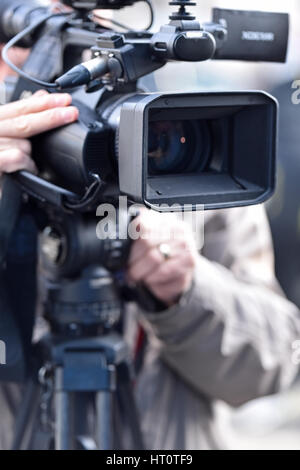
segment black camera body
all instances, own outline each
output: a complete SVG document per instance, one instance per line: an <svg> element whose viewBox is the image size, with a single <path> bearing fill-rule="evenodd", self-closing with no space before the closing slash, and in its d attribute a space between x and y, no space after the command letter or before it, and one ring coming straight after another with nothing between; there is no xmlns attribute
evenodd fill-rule
<svg viewBox="0 0 300 470"><path fill-rule="evenodd" d="M128 196L130 201L144 204L156 210L178 210L187 205L191 209L216 209L260 203L270 197L274 190L277 137L277 104L275 99L265 93L257 91L180 94L142 93L138 87L138 79L162 67L169 61L202 61L212 59L231 59L284 61L287 51L289 20L286 14L250 12L214 9L213 23L199 23L184 8L194 3L188 1L170 2L171 5L179 5L179 11L172 14L170 23L161 27L159 33L139 32L120 33L100 30L86 13L92 8L118 8L131 5L134 1L70 1L63 2L77 10L63 19L59 15L27 35L27 41L31 39L34 45L31 56L31 69L41 70L41 49L47 36L60 24L59 56L53 66L55 83L48 84L53 88L70 90L75 89L74 100L80 111L79 122L40 136L34 142L34 157L39 167L41 179L22 173L18 178L24 188L43 195L45 199L55 200L53 190L72 200L68 207L76 208L76 199L85 198L87 192L95 194L95 198L88 198L87 211L108 199L112 200L121 194ZM19 24L30 24L30 18L42 15L39 4L30 1L25 14L24 6L17 0L1 16L11 19L6 26L7 31L16 30L16 16ZM90 46L92 59L80 64L81 53ZM57 63L65 64L59 77ZM23 80L21 87L20 92L26 87ZM94 184L95 192L89 191ZM87 93L81 92L83 85Z"/></svg>
<svg viewBox="0 0 300 470"><path fill-rule="evenodd" d="M94 174L99 174L104 182L105 193L103 197L106 201L109 193L126 194L130 199L160 211L180 209L184 205L193 208L203 205L206 209L237 206L262 202L272 194L275 184L277 103L270 95L262 92L218 92L185 94L139 93L106 99L100 107L106 107L102 114L92 110L79 101L74 100L80 111L79 122L39 137L35 141L35 159L42 170L51 175L51 180L75 193L81 188L80 195L92 183Z"/></svg>

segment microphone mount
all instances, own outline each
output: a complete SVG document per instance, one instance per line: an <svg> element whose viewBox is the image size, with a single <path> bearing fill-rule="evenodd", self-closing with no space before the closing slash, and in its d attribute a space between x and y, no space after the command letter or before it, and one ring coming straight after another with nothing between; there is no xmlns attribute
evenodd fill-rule
<svg viewBox="0 0 300 470"><path fill-rule="evenodd" d="M179 6L179 8L177 12L172 13L169 18L172 21L193 21L197 18L186 11L186 6L195 6L198 4L195 2L193 2L189 0L178 0L176 1L170 1L169 4L171 6Z"/></svg>

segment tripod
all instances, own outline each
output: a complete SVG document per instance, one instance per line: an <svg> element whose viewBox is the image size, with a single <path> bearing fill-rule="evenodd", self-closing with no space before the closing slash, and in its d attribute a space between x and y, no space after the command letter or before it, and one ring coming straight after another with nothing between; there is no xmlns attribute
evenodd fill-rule
<svg viewBox="0 0 300 470"><path fill-rule="evenodd" d="M65 216L60 220L57 214L53 223L44 230L41 242L40 250L47 279L45 283L46 297L44 305L44 315L50 326L50 333L44 336L36 347L37 363L34 367L34 373L27 384L22 405L18 414L13 449L44 449L69 450L73 449L100 450L111 450L120 446L122 439L114 429L118 418L131 434L131 447L142 450L143 446L138 417L131 387L131 371L127 347L117 329L123 308L123 301L118 288L111 273L101 265L101 260L111 267L123 264L125 253L124 244L110 239L106 243L96 238L95 223L87 217L77 216ZM99 264L92 261L99 260Z"/></svg>

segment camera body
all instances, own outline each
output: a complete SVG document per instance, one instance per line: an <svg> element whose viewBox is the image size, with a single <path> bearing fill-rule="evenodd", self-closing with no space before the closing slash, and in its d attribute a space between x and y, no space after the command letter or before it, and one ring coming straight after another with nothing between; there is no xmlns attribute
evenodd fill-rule
<svg viewBox="0 0 300 470"><path fill-rule="evenodd" d="M185 9L191 2L185 0L169 3L179 6L179 11L171 15L169 24L163 25L158 33L102 31L83 11L95 8L118 8L131 5L135 1L69 1L63 2L76 9L64 22L59 16L61 39L52 69L57 71L57 63L65 64L60 76L52 75L57 89L71 91L74 87L74 104L80 108L79 122L43 135L34 140L33 151L42 179L23 174L19 175L22 186L30 192L47 194L56 191L74 200L86 197L97 180L98 188L86 207L89 211L101 202L116 199L120 194L128 196L130 201L144 204L156 210L180 210L187 205L191 208L217 209L261 203L270 197L275 187L275 169L277 142L277 104L275 99L263 92L237 92L166 94L158 93L142 93L138 86L138 79L160 68L170 61L197 61L230 59L261 60L280 62L285 61L288 39L288 14L267 13L214 9L213 23L199 23ZM41 70L41 50L47 42L45 38L55 29L56 21L54 17L50 27L39 28L39 35L34 30L34 46L31 56L31 69ZM82 52L90 46L92 59L78 64ZM15 0L14 15L21 8L19 0ZM86 93L78 91L84 85ZM254 31L256 24L261 31ZM33 12L38 11L35 2Z"/></svg>
<svg viewBox="0 0 300 470"><path fill-rule="evenodd" d="M277 109L276 100L266 93L253 91L249 92L227 92L180 94L140 93L103 97L93 111L74 97L74 102L80 110L79 122L36 138L34 145L35 159L46 174L51 174L51 180L73 192L83 194L85 188L92 183L91 175L99 174L103 183L103 200L107 200L109 194L126 194L131 201L138 202L159 211L179 209L186 205L195 210L200 205L207 209L232 207L260 203L270 197L275 187Z"/></svg>

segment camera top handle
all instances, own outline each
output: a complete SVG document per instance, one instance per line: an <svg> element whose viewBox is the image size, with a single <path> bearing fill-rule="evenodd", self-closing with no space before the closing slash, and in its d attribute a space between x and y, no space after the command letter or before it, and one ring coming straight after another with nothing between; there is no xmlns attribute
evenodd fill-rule
<svg viewBox="0 0 300 470"><path fill-rule="evenodd" d="M184 9L188 5L195 5L197 4L186 0L168 2L172 6L179 6L179 10L171 15L169 24L162 26L159 32L152 34L145 32L132 32L125 34L113 32L107 32L99 35L95 46L91 48L93 53L93 59L82 64L76 66L57 79L56 83L59 89L66 89L84 85L87 85L87 91L93 91L107 84L112 88L136 81L140 78L162 67L169 61L199 62L208 60L213 58L216 52L223 44L227 36L227 29L219 23L206 23L202 25Z"/></svg>

